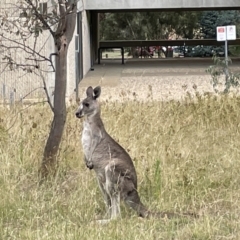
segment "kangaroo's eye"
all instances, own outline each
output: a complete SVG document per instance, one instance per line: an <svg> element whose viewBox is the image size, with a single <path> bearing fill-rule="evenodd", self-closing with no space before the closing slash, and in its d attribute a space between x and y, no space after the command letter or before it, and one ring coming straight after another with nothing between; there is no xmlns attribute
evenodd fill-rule
<svg viewBox="0 0 240 240"><path fill-rule="evenodd" d="M84 106L89 107L89 103L84 103Z"/></svg>

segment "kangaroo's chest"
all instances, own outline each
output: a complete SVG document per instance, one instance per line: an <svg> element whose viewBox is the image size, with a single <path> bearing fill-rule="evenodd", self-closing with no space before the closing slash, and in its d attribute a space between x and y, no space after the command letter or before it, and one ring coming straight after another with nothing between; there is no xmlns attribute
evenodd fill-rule
<svg viewBox="0 0 240 240"><path fill-rule="evenodd" d="M84 154L86 157L88 159L90 151L92 140L92 131L91 127L89 123L85 121L83 127L82 138L81 138Z"/></svg>

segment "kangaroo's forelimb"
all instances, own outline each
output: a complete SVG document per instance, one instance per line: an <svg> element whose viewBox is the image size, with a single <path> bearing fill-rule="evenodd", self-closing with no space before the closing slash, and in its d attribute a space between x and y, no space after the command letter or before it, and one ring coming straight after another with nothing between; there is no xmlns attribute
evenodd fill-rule
<svg viewBox="0 0 240 240"><path fill-rule="evenodd" d="M92 137L91 145L88 159L87 160L86 166L87 164L87 166L90 170L93 169L94 165L93 164L92 157L94 152L96 148L100 142L102 138L101 133L101 131L98 132L100 133L92 133L93 136Z"/></svg>

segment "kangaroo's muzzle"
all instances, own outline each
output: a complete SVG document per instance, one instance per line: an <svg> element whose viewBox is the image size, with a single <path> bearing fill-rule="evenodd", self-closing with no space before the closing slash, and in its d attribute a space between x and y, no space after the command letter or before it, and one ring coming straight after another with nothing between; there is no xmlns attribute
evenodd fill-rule
<svg viewBox="0 0 240 240"><path fill-rule="evenodd" d="M77 111L75 115L76 115L77 118L82 118L84 115L82 111Z"/></svg>

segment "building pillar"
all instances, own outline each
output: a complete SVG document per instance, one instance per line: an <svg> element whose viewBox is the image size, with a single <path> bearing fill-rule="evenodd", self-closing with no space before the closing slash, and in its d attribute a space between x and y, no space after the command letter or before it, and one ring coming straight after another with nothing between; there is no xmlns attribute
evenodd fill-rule
<svg viewBox="0 0 240 240"><path fill-rule="evenodd" d="M92 11L91 14L91 40L92 54L92 58L93 64L97 59L98 50L99 44L99 20L98 13L94 11Z"/></svg>

